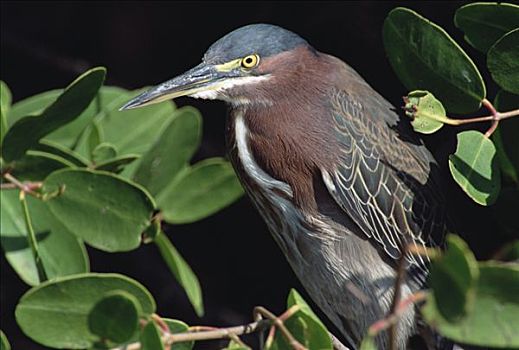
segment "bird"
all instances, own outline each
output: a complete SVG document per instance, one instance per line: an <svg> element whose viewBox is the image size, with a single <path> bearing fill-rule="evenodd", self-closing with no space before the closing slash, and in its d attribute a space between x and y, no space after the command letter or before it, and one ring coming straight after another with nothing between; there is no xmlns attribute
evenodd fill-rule
<svg viewBox="0 0 519 350"><path fill-rule="evenodd" d="M445 213L438 166L433 156L388 101L373 89L355 70L338 58L318 51L297 33L271 24L251 24L236 29L214 42L205 53L200 64L180 75L151 88L129 101L120 109L131 109L183 96L225 101L229 108L226 124L226 145L228 156L246 192L308 294L340 333L351 348L356 350L372 324L390 314L399 261L407 273L400 286L400 298L405 298L425 287L429 268L428 256L408 254L406 246L437 247L442 246L445 229ZM421 328L418 313L412 306L403 313L396 328L397 349L404 349L409 338ZM379 349L388 349L390 337L386 331L375 338Z"/></svg>

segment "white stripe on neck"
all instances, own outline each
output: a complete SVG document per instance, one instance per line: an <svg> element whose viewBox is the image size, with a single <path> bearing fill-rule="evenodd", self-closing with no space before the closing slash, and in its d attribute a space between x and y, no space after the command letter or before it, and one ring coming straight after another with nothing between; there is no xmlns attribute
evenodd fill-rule
<svg viewBox="0 0 519 350"><path fill-rule="evenodd" d="M243 114L238 114L235 119L235 138L238 150L238 155L244 169L251 178L262 186L271 190L276 189L280 190L290 197L292 197L293 193L291 187L286 183L275 179L269 175L262 169L258 166L251 153L247 140L250 135L243 119Z"/></svg>

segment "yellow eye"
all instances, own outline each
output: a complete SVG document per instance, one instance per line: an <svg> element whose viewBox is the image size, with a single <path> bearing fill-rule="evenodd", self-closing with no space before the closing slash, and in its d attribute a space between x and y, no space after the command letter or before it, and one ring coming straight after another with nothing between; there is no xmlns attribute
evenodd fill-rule
<svg viewBox="0 0 519 350"><path fill-rule="evenodd" d="M245 57L241 60L241 66L248 69L252 68L258 65L259 61L259 56L255 54L251 55L249 55Z"/></svg>

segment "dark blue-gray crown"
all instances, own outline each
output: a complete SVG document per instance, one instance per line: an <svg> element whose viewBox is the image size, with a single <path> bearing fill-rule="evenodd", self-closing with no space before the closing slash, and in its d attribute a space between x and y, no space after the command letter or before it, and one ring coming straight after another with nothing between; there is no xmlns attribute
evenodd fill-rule
<svg viewBox="0 0 519 350"><path fill-rule="evenodd" d="M214 43L206 52L204 56L205 61L211 63L222 63L251 54L257 54L261 57L268 57L283 52L288 51L300 45L309 45L305 40L293 32L277 26L268 24L252 24L237 29L229 33Z"/></svg>

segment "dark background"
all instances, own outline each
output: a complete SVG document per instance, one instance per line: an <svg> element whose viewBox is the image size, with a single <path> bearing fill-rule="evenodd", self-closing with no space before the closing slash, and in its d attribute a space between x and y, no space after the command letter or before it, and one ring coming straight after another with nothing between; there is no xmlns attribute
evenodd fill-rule
<svg viewBox="0 0 519 350"><path fill-rule="evenodd" d="M463 2L254 2L15 2L1 1L1 78L10 86L15 101L43 91L64 86L89 67L100 65L108 68L107 83L131 89L162 82L197 64L211 43L231 30L246 24L264 22L283 26L305 37L316 49L339 57L351 65L377 90L396 106L401 106L401 97L407 91L398 81L387 61L382 45L381 30L385 16L393 7L402 6L412 8L444 28L464 47L480 68L485 68L484 58L462 41L462 33L452 25L454 12ZM90 249L92 271L125 273L146 285L156 298L160 315L181 319L192 325L199 324L220 326L249 323L254 305L262 305L277 313L283 312L289 288L294 287L304 292L248 199L244 198L216 215L195 224L168 227L169 236L197 274L203 286L206 316L199 320L192 310L182 290L172 277L153 246L144 246L133 252L121 254L107 254ZM466 239L481 259L490 256L504 240L495 232L489 209L477 206L464 196L445 172L447 197ZM1 327L7 335L14 349L42 349L22 335L14 321L14 305L27 288L17 277L2 256L1 265ZM224 124L226 108L222 103L184 99L177 100L178 105L193 104L204 114L204 139L196 159L224 155ZM443 167L447 169L446 155L453 152L455 139L454 130L447 128L424 139ZM216 344L208 344L206 348L216 348ZM489 87L491 97L494 91Z"/></svg>

